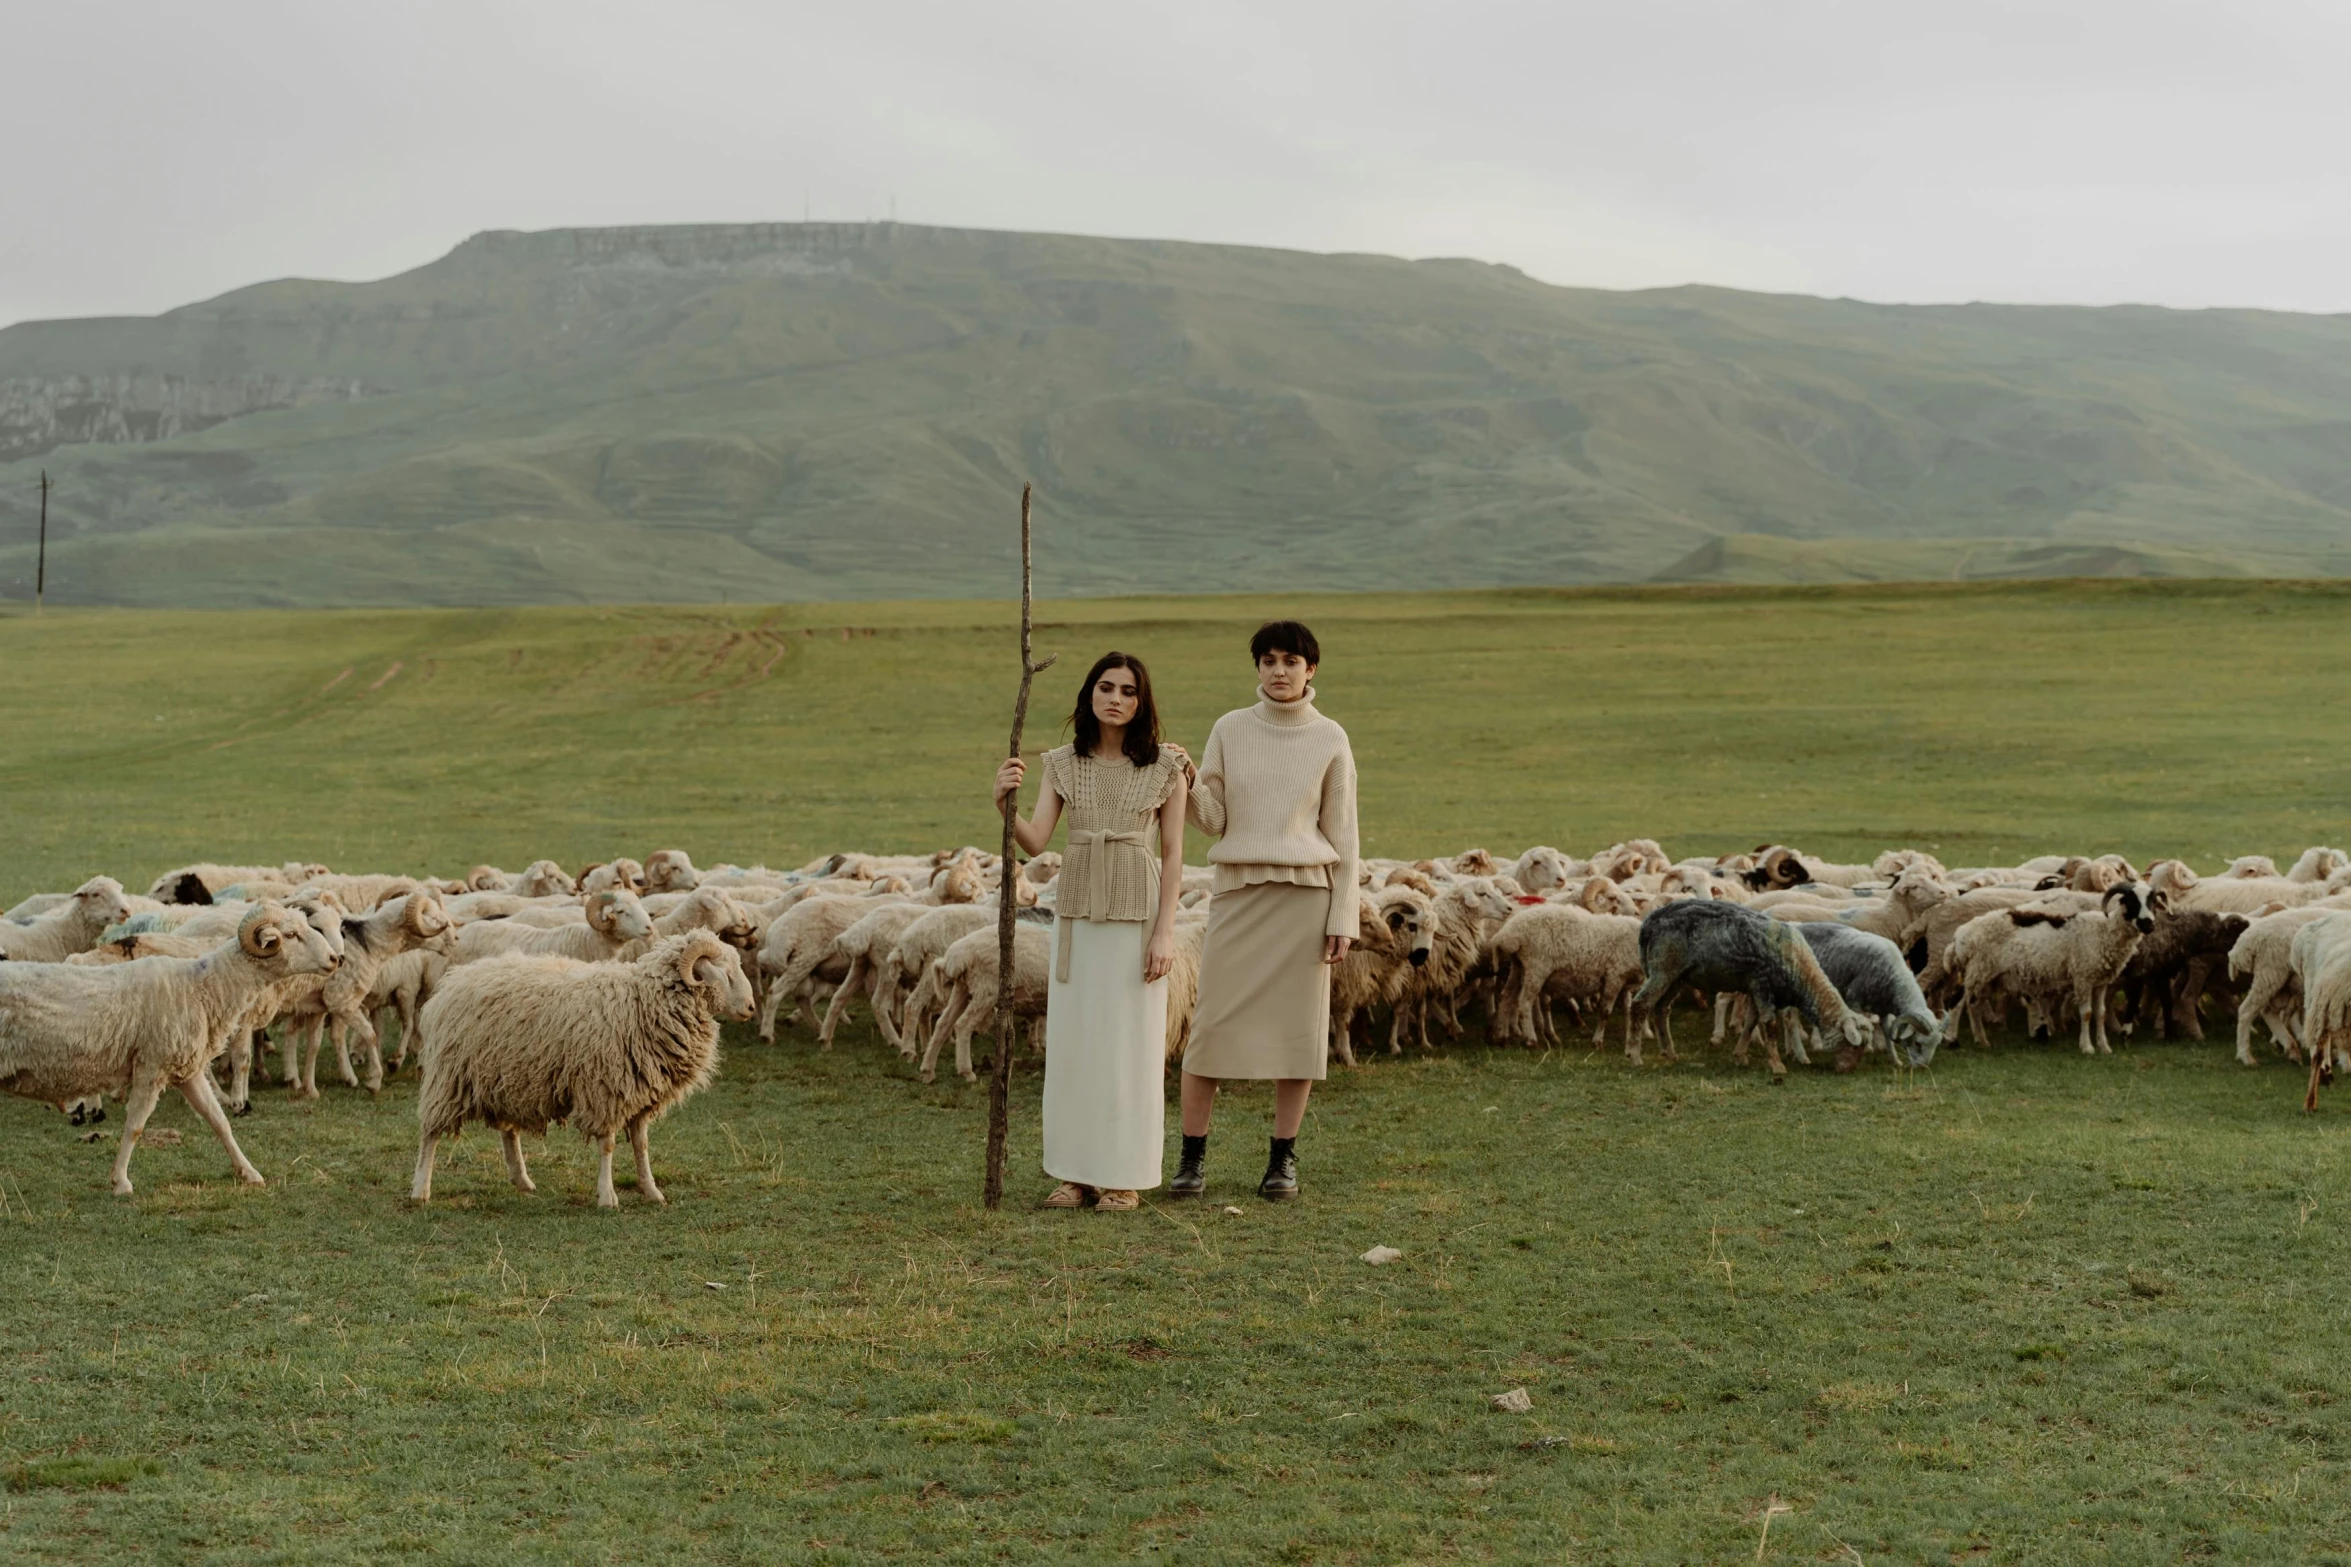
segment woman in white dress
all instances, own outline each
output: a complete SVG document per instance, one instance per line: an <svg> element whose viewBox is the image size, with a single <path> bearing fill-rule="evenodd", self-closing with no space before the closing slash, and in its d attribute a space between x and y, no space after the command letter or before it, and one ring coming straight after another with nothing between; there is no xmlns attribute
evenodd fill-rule
<svg viewBox="0 0 2351 1567"><path fill-rule="evenodd" d="M1137 1209L1140 1192L1160 1184L1164 1132L1167 975L1173 963L1174 924L1181 891L1187 792L1183 753L1162 745L1147 671L1138 658L1113 651L1097 660L1080 690L1072 720L1076 743L1046 752L1040 761L1042 787L1033 818L1012 821L1016 843L1031 856L1044 851L1066 807L1070 834L1055 888L1056 917L1048 1005L1042 1123L1045 1172L1060 1183L1044 1201L1047 1207L1077 1208L1093 1197L1099 1212ZM996 775L998 809L1024 782L1025 765L1014 757Z"/></svg>

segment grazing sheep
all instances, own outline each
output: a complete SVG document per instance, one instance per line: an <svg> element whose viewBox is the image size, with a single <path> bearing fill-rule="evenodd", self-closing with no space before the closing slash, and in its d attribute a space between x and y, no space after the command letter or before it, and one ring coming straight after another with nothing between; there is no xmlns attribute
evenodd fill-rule
<svg viewBox="0 0 2351 1567"><path fill-rule="evenodd" d="M452 963L462 966L494 956L509 954L560 956L588 962L615 960L628 943L651 936L652 924L635 893L615 888L584 895L586 919L580 923L544 929L497 919L469 924L458 929Z"/></svg>
<svg viewBox="0 0 2351 1567"><path fill-rule="evenodd" d="M448 956L454 945L453 927L436 893L421 891L394 899L361 918L342 921L344 963L326 982L307 1011L316 1014L319 1026L312 1027L296 1087L299 1097L318 1098L315 1074L322 1027L332 1031L338 1065L346 1083L359 1081L371 1095L380 1092L385 1072L379 1038L370 1016L378 980L387 965L410 950L426 950ZM355 1077L349 1046L355 1036L367 1054L367 1071L363 1082Z"/></svg>
<svg viewBox="0 0 2351 1567"><path fill-rule="evenodd" d="M872 1001L879 984L881 963L897 940L913 922L928 912L932 906L907 901L884 904L870 909L835 940L835 951L848 965L845 976L834 992L819 1028L820 1044L828 1050L848 1004L861 997Z"/></svg>
<svg viewBox="0 0 2351 1567"><path fill-rule="evenodd" d="M2134 1030L2141 1017L2151 1019L2154 1038L2178 1035L2201 1041L2205 1037L2199 1012L2206 983L2251 923L2246 915L2198 909L2177 909L2149 894L2155 917L2153 929L2138 946L2116 984L2112 1011L2128 1030Z"/></svg>
<svg viewBox="0 0 2351 1567"><path fill-rule="evenodd" d="M1000 989L1000 932L991 926L959 938L939 959L936 968L946 1001L920 1060L919 1079L926 1084L934 1081L937 1058L950 1034L955 1041L955 1070L966 1082L976 1078L970 1043L976 1031L992 1025ZM1034 921L1016 920L1012 996L1014 1019L1028 1019L1032 1042L1042 1028L1047 1007L1052 946L1050 928ZM998 1050L1011 1048L1009 1040L997 1039Z"/></svg>
<svg viewBox="0 0 2351 1567"><path fill-rule="evenodd" d="M1399 991L1392 999L1390 1054L1401 1054L1401 1034L1411 1032L1424 1050L1432 1048L1429 1032L1429 1016L1435 1012L1450 1039L1462 1036L1457 1008L1461 992L1495 934L1520 907L1489 878L1469 878L1447 888L1434 899L1432 937L1425 960L1416 951Z"/></svg>
<svg viewBox="0 0 2351 1567"><path fill-rule="evenodd" d="M2330 894L2327 882L2298 882L2275 876L2216 876L2194 881L2182 901L2185 907L2252 916L2270 902L2292 907L2314 902Z"/></svg>
<svg viewBox="0 0 2351 1567"><path fill-rule="evenodd" d="M1553 999L1567 1000L1595 1018L1594 1049L1603 1043L1607 1024L1621 999L1628 1002L1641 984L1640 919L1626 915L1593 912L1580 904L1543 904L1518 909L1493 938L1492 956L1501 977L1489 1026L1497 1038L1513 1038L1525 1044L1557 1044L1548 1004ZM1626 1054L1638 1060L1633 1041L1633 1017L1629 1003L1626 1012Z"/></svg>
<svg viewBox="0 0 2351 1567"><path fill-rule="evenodd" d="M2300 1031L2311 1061L2311 1077L2304 1108L2315 1111L2319 1087L2344 1069L2351 1069L2351 913L2338 913L2311 922L2293 935L2290 964L2302 987L2303 1007Z"/></svg>
<svg viewBox="0 0 2351 1567"><path fill-rule="evenodd" d="M2302 1058L2299 1024L2302 1001L2299 977L2290 964L2293 937L2308 924L2341 910L2341 905L2332 902L2281 910L2253 917L2229 951L2230 978L2246 980L2248 989L2238 1009L2236 1058L2242 1065L2255 1066L2250 1037L2256 1019L2268 1022L2273 1038L2292 1060Z"/></svg>
<svg viewBox="0 0 2351 1567"><path fill-rule="evenodd" d="M131 917L120 883L104 875L85 882L68 900L24 925L0 923L0 958L12 962L56 963L97 946L109 928Z"/></svg>
<svg viewBox="0 0 2351 1567"><path fill-rule="evenodd" d="M953 943L977 929L995 926L996 906L990 903L926 909L901 932L879 962L872 1003L878 1027L888 1042L909 1062L916 1058L923 1037L924 1015L940 996L931 969Z"/></svg>
<svg viewBox="0 0 2351 1567"><path fill-rule="evenodd" d="M543 859L534 862L508 885L504 890L526 898L553 896L576 897L580 890L575 881L557 861Z"/></svg>
<svg viewBox="0 0 2351 1567"><path fill-rule="evenodd" d="M1806 1024L1836 1032L1847 1046L1860 1046L1864 1036L1858 1020L1850 1014L1801 934L1793 927L1734 902L1693 900L1666 905L1645 916L1638 936L1644 979L1632 1002L1634 1016L1657 1028L1665 1060L1676 1058L1669 1025L1672 1002L1685 985L1703 991L1744 993L1753 1004L1756 1026L1764 1032L1767 1064L1776 1080L1786 1072L1767 1025L1784 1011L1796 1012ZM1800 1065L1807 1061L1797 1029L1790 1024L1784 1033ZM1627 1053L1637 1065L1640 1055L1637 1033Z"/></svg>
<svg viewBox="0 0 2351 1567"><path fill-rule="evenodd" d="M582 895L609 890L624 890L641 897L646 890L644 867L639 861L623 858L583 869L576 882Z"/></svg>
<svg viewBox="0 0 2351 1567"><path fill-rule="evenodd" d="M197 958L156 957L107 967L0 962L0 1090L58 1105L99 1093L126 1099L126 1123L112 1169L113 1192L130 1196L129 1162L164 1087L176 1088L219 1137L240 1179L258 1185L263 1179L238 1147L207 1070L257 994L292 975L331 972L339 960L303 918L277 905L263 905L246 916L235 941Z"/></svg>
<svg viewBox="0 0 2351 1567"><path fill-rule="evenodd" d="M380 1038L395 1019L400 1026L399 1045L387 1065L394 1075L403 1068L415 1038L416 1019L423 1004L435 993L451 968L445 951L428 948L413 948L394 957L380 971L366 1003Z"/></svg>
<svg viewBox="0 0 2351 1567"><path fill-rule="evenodd" d="M2325 882L2351 867L2351 856L2347 856L2344 851L2332 847L2314 846L2305 850L2285 875L2286 880L2297 883Z"/></svg>
<svg viewBox="0 0 2351 1567"><path fill-rule="evenodd" d="M1812 922L1797 927L1849 1011L1874 1018L1886 1042L1915 1069L1929 1065L1943 1036L1946 1019L1937 1016L1929 1007L1898 946L1889 938L1834 922Z"/></svg>
<svg viewBox="0 0 2351 1567"><path fill-rule="evenodd" d="M280 882L297 886L329 873L326 865L307 862L289 862L275 867L223 865L205 862L165 872L152 883L147 896L168 904L203 904L215 900L224 889L238 883Z"/></svg>
<svg viewBox="0 0 2351 1567"><path fill-rule="evenodd" d="M711 1081L718 1063L719 1019L747 1019L755 1004L738 953L709 931L666 937L633 963L584 963L562 957L506 954L454 971L419 1016L423 1080L419 1096L420 1143L412 1200L429 1202L437 1144L477 1119L499 1130L512 1183L533 1192L519 1137L567 1121L599 1146L596 1203L605 1209L619 1206L611 1172L615 1141L625 1132L635 1155L639 1192L650 1201L664 1204L649 1158L649 1124Z"/></svg>
<svg viewBox="0 0 2351 1567"><path fill-rule="evenodd" d="M663 849L650 854L643 863L645 891L651 893L674 892L690 892L699 885L701 878L685 850Z"/></svg>
<svg viewBox="0 0 2351 1567"><path fill-rule="evenodd" d="M1413 887L1398 885L1361 897L1359 935L1331 974L1329 1010L1330 1050L1351 1068L1357 1064L1353 1046L1353 1031L1356 1018L1377 1005L1395 1001L1413 964L1426 962L1434 937L1433 901Z"/></svg>
<svg viewBox="0 0 2351 1567"><path fill-rule="evenodd" d="M2080 1015L2080 1048L2083 1054L2110 1053L2107 1032L2109 994L2143 937L2154 929L2154 913L2164 902L2138 883L2107 890L2096 912L2073 912L2042 906L2019 907L1979 916L1954 935L1949 956L1960 983L1966 1013L1980 1045L1989 1045L1982 1014L1995 997L2008 996L2042 1004L2053 1018L2059 1004L2070 1001Z"/></svg>
<svg viewBox="0 0 2351 1567"><path fill-rule="evenodd" d="M757 964L765 994L759 1013L759 1035L764 1043L774 1044L778 1013L787 999L794 1004L796 1016L805 1010L804 997L818 985L837 986L848 977L849 959L837 949L838 938L874 909L874 899L862 896L829 896L802 901L776 919L769 927L758 949Z"/></svg>
<svg viewBox="0 0 2351 1567"><path fill-rule="evenodd" d="M652 942L697 929L709 929L746 956L759 950L763 927L754 912L717 887L706 887L673 897L675 902L657 915L647 906L652 925L651 935L631 944L618 955L621 961L634 961Z"/></svg>

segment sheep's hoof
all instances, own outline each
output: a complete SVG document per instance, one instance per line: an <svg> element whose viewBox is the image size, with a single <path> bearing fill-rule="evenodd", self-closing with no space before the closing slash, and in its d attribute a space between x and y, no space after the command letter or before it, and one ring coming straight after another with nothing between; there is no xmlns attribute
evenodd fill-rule
<svg viewBox="0 0 2351 1567"><path fill-rule="evenodd" d="M266 1178L256 1169L249 1168L239 1173L239 1179L244 1185L265 1187L267 1183Z"/></svg>
<svg viewBox="0 0 2351 1567"><path fill-rule="evenodd" d="M977 1080L977 1070L959 1070L957 1075L962 1081L972 1082Z"/></svg>
<svg viewBox="0 0 2351 1567"><path fill-rule="evenodd" d="M133 1195L134 1188L131 1182L126 1178L113 1184L113 1194L119 1197L127 1197Z"/></svg>
<svg viewBox="0 0 2351 1567"><path fill-rule="evenodd" d="M78 1127L84 1125L89 1119L86 1109L78 1105L69 1113L69 1124Z"/></svg>
<svg viewBox="0 0 2351 1567"><path fill-rule="evenodd" d="M253 1101L249 1098L243 1101L233 1103L227 1107L231 1116L241 1118L251 1115L255 1109Z"/></svg>
<svg viewBox="0 0 2351 1567"><path fill-rule="evenodd" d="M926 1070L918 1073L918 1081L924 1084L932 1084L935 1080L935 1072Z"/></svg>
<svg viewBox="0 0 2351 1567"><path fill-rule="evenodd" d="M650 1202L667 1207L666 1196L656 1187L649 1187L644 1189L644 1195Z"/></svg>

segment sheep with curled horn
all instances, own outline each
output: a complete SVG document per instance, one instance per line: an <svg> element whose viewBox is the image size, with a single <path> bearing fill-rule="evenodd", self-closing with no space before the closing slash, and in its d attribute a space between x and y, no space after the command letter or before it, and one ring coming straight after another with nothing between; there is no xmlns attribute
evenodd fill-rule
<svg viewBox="0 0 2351 1567"><path fill-rule="evenodd" d="M97 1094L112 1094L126 1101L126 1122L110 1175L115 1194L130 1196L129 1162L163 1089L177 1089L213 1131L229 1154L238 1179L258 1186L264 1179L240 1150L207 1071L258 995L292 975L329 972L340 962L317 932L287 908L264 904L247 913L232 941L198 958L155 957L103 967L37 963L0 963L0 1090L58 1105Z"/></svg>

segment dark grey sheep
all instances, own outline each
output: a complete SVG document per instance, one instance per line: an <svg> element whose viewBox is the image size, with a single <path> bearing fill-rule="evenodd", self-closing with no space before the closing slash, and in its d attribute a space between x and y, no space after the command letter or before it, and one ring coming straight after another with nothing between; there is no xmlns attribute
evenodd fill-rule
<svg viewBox="0 0 2351 1567"><path fill-rule="evenodd" d="M1668 1060L1675 1056L1669 1017L1671 1001L1686 984L1702 991L1741 993L1752 1001L1758 1026L1791 1009L1807 1022L1840 1034L1847 1045L1860 1046L1864 1034L1802 936L1791 926L1738 904L1714 900L1693 900L1665 905L1643 918L1639 940L1645 979L1631 1006L1636 1017L1654 1020ZM1776 1077L1786 1072L1769 1032L1765 1031L1767 1061ZM1799 1035L1790 1030L1791 1052L1805 1062Z"/></svg>

